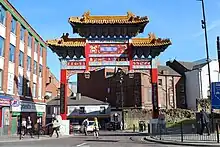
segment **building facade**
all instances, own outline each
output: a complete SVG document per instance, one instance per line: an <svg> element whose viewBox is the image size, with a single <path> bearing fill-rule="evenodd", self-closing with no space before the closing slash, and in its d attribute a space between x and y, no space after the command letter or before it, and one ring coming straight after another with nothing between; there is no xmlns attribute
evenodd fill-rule
<svg viewBox="0 0 220 147"><path fill-rule="evenodd" d="M46 45L42 38L38 35L35 31L14 7L6 0L2 0L0 3L0 91L1 95L7 99L7 97L10 97L10 106L6 109L4 109L7 113L10 112L7 119L7 123L2 125L8 125L10 129L8 129L9 133L13 134L17 128L15 128L17 124L17 117L20 115L25 118L30 115L33 120L35 124L37 116L44 116L46 106L44 100L45 93L46 87L46 55L47 57ZM0 111L3 115L3 108L1 106Z"/></svg>
<svg viewBox="0 0 220 147"><path fill-rule="evenodd" d="M121 90L121 86L117 76L114 76L116 70L112 68L106 68L97 71L91 72L90 79L86 79L83 74L78 74L78 85L77 89L79 93L82 93L82 95L88 96L102 101L106 101L114 108L120 108L122 104ZM123 88L124 104L124 108L139 108L152 109L152 95L151 78L149 72L141 73L134 73L134 77L132 79L127 75L124 76ZM180 107L179 102L180 97L186 93L182 94L180 89L183 84L181 77L182 76L167 66L158 66L158 94L159 106L164 109L170 109Z"/></svg>
<svg viewBox="0 0 220 147"><path fill-rule="evenodd" d="M94 117L97 117L101 125L104 126L104 124L110 121L110 115L111 109L108 103L94 99L89 97L83 96L80 95L82 94L77 94L76 97L68 97L68 104L67 108L68 114L67 112L68 120L72 123L77 123L82 124L82 121L87 118L90 120L94 120ZM59 115L60 113L60 99L53 99L47 103L47 121L48 123L51 122L52 116L54 114Z"/></svg>
<svg viewBox="0 0 220 147"><path fill-rule="evenodd" d="M60 82L51 71L47 66L46 75L46 91L45 96L46 100L50 101L51 99L56 98L58 97L59 99L60 95ZM72 95L72 90L73 89L69 88L67 90L68 95L67 93L68 97Z"/></svg>
<svg viewBox="0 0 220 147"><path fill-rule="evenodd" d="M205 60L203 63L201 63L195 64L192 70L185 73L186 77L186 85L187 101L187 105L189 109L197 110L198 106L197 104L197 100L206 99L208 99L210 96L209 77L208 70L208 66ZM211 82L219 82L219 65L218 60L213 60L208 64L210 64L210 68Z"/></svg>

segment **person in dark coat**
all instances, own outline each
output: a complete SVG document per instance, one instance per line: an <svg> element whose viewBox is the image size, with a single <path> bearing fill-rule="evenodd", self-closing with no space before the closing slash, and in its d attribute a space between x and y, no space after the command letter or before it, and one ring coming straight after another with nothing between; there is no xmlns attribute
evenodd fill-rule
<svg viewBox="0 0 220 147"><path fill-rule="evenodd" d="M205 127L207 130L208 135L210 135L210 131L209 124L210 121L208 116L206 112L205 112L203 108L200 112L200 116L201 126L201 131L200 135L204 135L203 134Z"/></svg>

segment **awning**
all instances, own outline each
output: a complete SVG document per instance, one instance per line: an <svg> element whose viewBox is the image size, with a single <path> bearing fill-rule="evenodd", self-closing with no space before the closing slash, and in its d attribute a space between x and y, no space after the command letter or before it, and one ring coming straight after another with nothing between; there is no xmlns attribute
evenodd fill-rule
<svg viewBox="0 0 220 147"><path fill-rule="evenodd" d="M0 95L0 99L2 99L13 100L14 98L10 96L2 95Z"/></svg>
<svg viewBox="0 0 220 147"><path fill-rule="evenodd" d="M10 106L11 104L11 102L14 98L10 96L2 95L0 95L0 106Z"/></svg>

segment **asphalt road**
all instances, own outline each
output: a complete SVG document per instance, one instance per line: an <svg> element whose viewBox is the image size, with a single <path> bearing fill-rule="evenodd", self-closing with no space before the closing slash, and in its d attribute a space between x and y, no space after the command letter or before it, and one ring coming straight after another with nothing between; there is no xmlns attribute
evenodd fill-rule
<svg viewBox="0 0 220 147"><path fill-rule="evenodd" d="M144 135L145 134L142 135L130 133L110 132L100 132L100 137L97 139L92 136L92 134L88 136L78 135L79 136L74 136L67 138L61 138L48 140L34 141L28 141L9 143L0 143L0 147L173 147L170 145L163 145L154 143L146 142L141 140Z"/></svg>

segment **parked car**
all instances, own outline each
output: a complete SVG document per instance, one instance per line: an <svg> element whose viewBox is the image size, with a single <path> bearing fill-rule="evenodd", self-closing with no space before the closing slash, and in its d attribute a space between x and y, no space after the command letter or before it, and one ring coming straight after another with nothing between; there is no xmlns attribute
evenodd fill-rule
<svg viewBox="0 0 220 147"><path fill-rule="evenodd" d="M76 132L80 132L81 130L81 125L77 122L75 123L71 123L70 126L70 133Z"/></svg>
<svg viewBox="0 0 220 147"><path fill-rule="evenodd" d="M89 133L93 132L94 127L93 124L94 126L94 121L88 121L87 133L88 132ZM84 133L84 127L85 126L81 125L80 132L83 133Z"/></svg>

